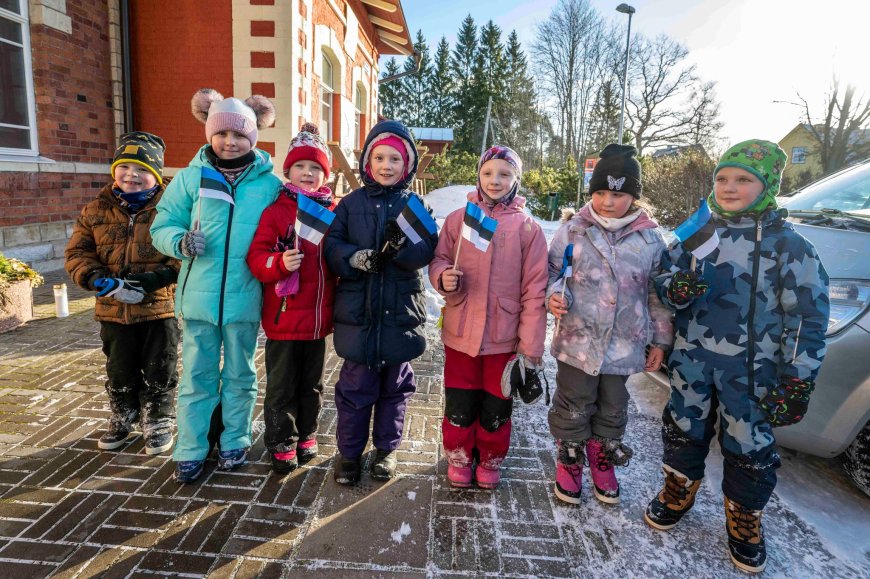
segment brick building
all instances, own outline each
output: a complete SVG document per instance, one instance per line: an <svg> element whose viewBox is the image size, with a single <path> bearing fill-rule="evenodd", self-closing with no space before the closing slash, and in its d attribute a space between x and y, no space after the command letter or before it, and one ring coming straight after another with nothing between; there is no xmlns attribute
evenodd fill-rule
<svg viewBox="0 0 870 579"><path fill-rule="evenodd" d="M319 124L322 133L353 162L353 154L377 117L378 57L410 54L412 42L399 0L146 0L0 0L0 252L26 260L43 271L62 267L64 247L80 209L109 180L108 167L118 135L129 130L145 130L162 136L167 144L166 173L170 175L185 165L204 142L203 126L190 115L189 99L197 89L211 86L226 96L266 95L275 102L277 113L276 125L261 132L258 146L282 160L290 139L306 119Z"/></svg>

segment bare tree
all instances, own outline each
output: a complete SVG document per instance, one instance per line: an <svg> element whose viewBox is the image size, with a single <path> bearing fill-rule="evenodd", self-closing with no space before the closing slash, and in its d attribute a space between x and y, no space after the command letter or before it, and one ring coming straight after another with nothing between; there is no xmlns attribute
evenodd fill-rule
<svg viewBox="0 0 870 579"><path fill-rule="evenodd" d="M638 35L633 44L633 54L629 67L629 91L626 106L630 129L633 133L639 154L649 147L686 141L693 133L693 117L685 113L685 104L692 87L697 81L694 65L687 66L682 63L689 51L682 45L663 34L652 40Z"/></svg>
<svg viewBox="0 0 870 579"><path fill-rule="evenodd" d="M718 148L719 134L724 125L720 118L720 103L716 100L715 89L716 82L695 83L686 113L691 130L686 140L687 144L702 146L706 152L710 153Z"/></svg>
<svg viewBox="0 0 870 579"><path fill-rule="evenodd" d="M824 174L829 174L845 166L853 158L860 158L870 155L870 142L862 142L854 137L870 122L870 100L860 96L856 98L856 86L847 83L844 93L840 95L840 80L834 77L827 99L825 117L821 123L814 123L808 102L798 94L809 129L818 140L822 166Z"/></svg>

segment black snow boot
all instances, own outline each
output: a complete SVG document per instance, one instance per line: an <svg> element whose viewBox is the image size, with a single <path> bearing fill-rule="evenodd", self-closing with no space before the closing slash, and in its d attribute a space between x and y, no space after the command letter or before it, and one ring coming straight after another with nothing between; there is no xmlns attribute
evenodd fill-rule
<svg viewBox="0 0 870 579"><path fill-rule="evenodd" d="M372 478L381 481L391 480L395 475L397 467L397 452L394 450L383 450L377 449L375 457L370 469Z"/></svg>
<svg viewBox="0 0 870 579"><path fill-rule="evenodd" d="M139 414L138 410L127 410L119 412L114 412L109 420L109 425L105 433L101 437L98 442L98 448L105 450L114 450L124 445L133 427L133 423L137 420Z"/></svg>
<svg viewBox="0 0 870 579"><path fill-rule="evenodd" d="M689 510L693 507L696 495L702 480L692 481L678 472L668 467L662 467L665 474L665 483L663 488L649 504L645 512L644 517L647 523L654 528L661 530L668 530L674 527Z"/></svg>
<svg viewBox="0 0 870 579"><path fill-rule="evenodd" d="M752 573L757 573L764 570L766 563L766 549L761 519L762 511L748 509L732 501L726 497L725 502L726 526L730 556L735 566L744 571Z"/></svg>
<svg viewBox="0 0 870 579"><path fill-rule="evenodd" d="M334 479L336 483L344 485L354 485L360 481L361 475L361 456L355 457L345 457L340 454L336 454L336 463L334 469Z"/></svg>

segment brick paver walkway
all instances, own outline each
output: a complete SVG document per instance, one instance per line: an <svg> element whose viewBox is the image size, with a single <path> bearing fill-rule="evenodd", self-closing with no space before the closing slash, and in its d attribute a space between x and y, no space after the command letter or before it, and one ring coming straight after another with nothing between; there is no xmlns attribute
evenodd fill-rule
<svg viewBox="0 0 870 579"><path fill-rule="evenodd" d="M347 489L332 482L331 457L334 451L335 409L332 398L340 360L331 351L327 360L325 401L319 438L322 457L282 479L271 474L261 435L253 446L251 464L235 473L217 473L212 459L200 484L180 486L170 480L173 464L168 456L147 457L139 436L115 453L96 448L108 411L103 387L104 361L92 312L93 297L70 287L71 317L54 319L50 280L37 293L37 320L0 337L0 567L3 577L180 576L246 577L571 576L737 576L726 555L719 491L705 484L693 515L671 533L654 533L640 520L644 506L659 484L658 463L661 451L657 417L641 415L633 404L628 441L637 451L631 468L626 470L622 506L603 506L586 492L581 508L558 505L550 495L554 465L544 406L517 407L512 448L498 492L451 490L444 482L445 462L440 458L441 350L438 342L414 364L419 389L409 406L405 440L400 453L401 477L384 485L365 477L358 487ZM774 497L767 514L774 572L795 576L862 576L867 570L838 560L825 547L819 536ZM262 394L264 386L262 346L256 355ZM262 409L258 403L254 430L262 432Z"/></svg>

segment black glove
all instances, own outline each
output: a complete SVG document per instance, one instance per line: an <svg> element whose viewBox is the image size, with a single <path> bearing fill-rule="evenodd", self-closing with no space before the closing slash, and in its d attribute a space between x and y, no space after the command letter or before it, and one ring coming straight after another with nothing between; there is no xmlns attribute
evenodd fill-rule
<svg viewBox="0 0 870 579"><path fill-rule="evenodd" d="M178 279L175 271L168 267L163 266L154 271L129 274L123 280L129 283L131 281L134 285L138 284L145 293L151 293L169 285Z"/></svg>
<svg viewBox="0 0 870 579"><path fill-rule="evenodd" d="M385 240L393 251L398 251L405 242L407 238L395 219L389 219L385 226Z"/></svg>
<svg viewBox="0 0 870 579"><path fill-rule="evenodd" d="M683 305L687 304L696 298L703 296L709 290L709 283L692 270L680 270L673 275L671 282L667 290L667 296L670 301L676 305Z"/></svg>
<svg viewBox="0 0 870 579"><path fill-rule="evenodd" d="M768 413L767 421L774 426L785 426L801 422L808 409L810 396L814 389L814 382L807 380L803 380L792 377L783 377L780 385L773 388L759 401L759 407Z"/></svg>

